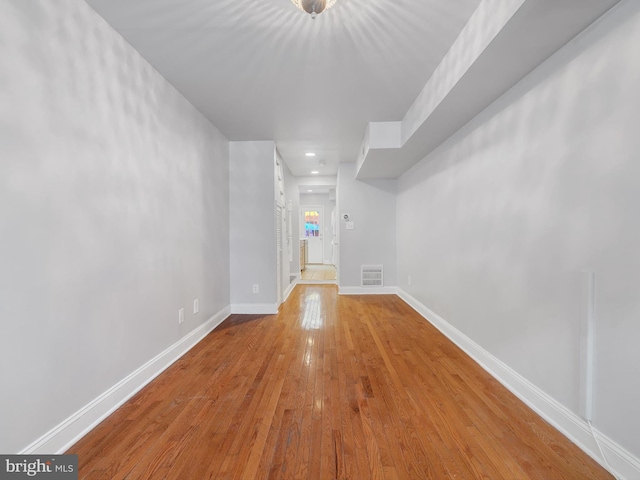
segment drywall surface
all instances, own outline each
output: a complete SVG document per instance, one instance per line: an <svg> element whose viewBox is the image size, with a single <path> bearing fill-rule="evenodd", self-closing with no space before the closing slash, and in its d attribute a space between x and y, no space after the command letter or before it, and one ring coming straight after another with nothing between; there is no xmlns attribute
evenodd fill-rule
<svg viewBox="0 0 640 480"><path fill-rule="evenodd" d="M0 320L3 328L0 337L0 452L17 453L215 314L229 305L228 141L84 2L73 0L1 0L0 5ZM178 325L178 309L185 308L185 322ZM193 315L193 300L199 298L200 313Z"/></svg>
<svg viewBox="0 0 640 480"><path fill-rule="evenodd" d="M277 305L277 263L275 212L275 143L271 141L230 142L230 231L231 305L262 304ZM259 285L259 293L253 293L253 285Z"/></svg>
<svg viewBox="0 0 640 480"><path fill-rule="evenodd" d="M579 402L579 328L587 300L584 285L589 272L595 272L596 288L594 427L637 456L640 452L640 414L640 350L637 346L640 335L640 223L637 216L640 203L640 134L640 2L624 1L553 56L441 146L399 179L397 205L398 273L399 286L562 404L578 414Z"/></svg>
<svg viewBox="0 0 640 480"><path fill-rule="evenodd" d="M509 20L523 4L525 0L484 0L479 5L464 28L409 109L402 120L401 131L401 144L406 143L409 139L424 122L451 90L487 46L504 27Z"/></svg>
<svg viewBox="0 0 640 480"><path fill-rule="evenodd" d="M339 287L361 287L361 265L384 265L384 286L396 286L396 180L374 180L360 181L355 179L356 164L339 164L338 185L339 258ZM341 218L345 213L349 214L354 226L352 230L346 230L346 222Z"/></svg>

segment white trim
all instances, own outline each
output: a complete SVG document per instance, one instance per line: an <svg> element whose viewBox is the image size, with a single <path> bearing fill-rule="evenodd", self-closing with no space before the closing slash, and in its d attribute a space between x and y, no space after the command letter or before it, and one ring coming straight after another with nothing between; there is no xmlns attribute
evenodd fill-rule
<svg viewBox="0 0 640 480"><path fill-rule="evenodd" d="M596 435L604 451L608 461L616 477L621 480L630 480L640 478L640 459L629 452L614 441L600 432L596 429L594 429Z"/></svg>
<svg viewBox="0 0 640 480"><path fill-rule="evenodd" d="M476 361L483 368L526 404L606 469L606 463L600 454L587 422L555 400L465 335L412 296L398 288L397 295ZM601 443L614 474L620 479L640 479L640 460L611 439L595 429L597 436Z"/></svg>
<svg viewBox="0 0 640 480"><path fill-rule="evenodd" d="M337 285L337 281L335 280L304 280L300 279L297 283L301 285Z"/></svg>
<svg viewBox="0 0 640 480"><path fill-rule="evenodd" d="M391 286L383 287L347 287L339 286L339 295L359 295L382 294L398 294L398 287Z"/></svg>
<svg viewBox="0 0 640 480"><path fill-rule="evenodd" d="M232 314L256 314L263 315L278 314L278 303L268 304L259 304L232 304L230 308Z"/></svg>
<svg viewBox="0 0 640 480"><path fill-rule="evenodd" d="M226 319L230 314L230 308L226 307L214 315L208 320L152 359L147 362L38 439L23 450L18 454L62 454L107 417L181 357Z"/></svg>
<svg viewBox="0 0 640 480"><path fill-rule="evenodd" d="M283 295L283 299L282 303L286 302L290 294L298 283L298 279L297 278L293 281L291 281L285 290Z"/></svg>

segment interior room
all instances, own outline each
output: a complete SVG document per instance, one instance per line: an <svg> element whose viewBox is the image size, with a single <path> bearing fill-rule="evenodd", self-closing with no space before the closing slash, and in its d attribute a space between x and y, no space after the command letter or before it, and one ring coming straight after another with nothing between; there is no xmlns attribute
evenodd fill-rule
<svg viewBox="0 0 640 480"><path fill-rule="evenodd" d="M640 201L640 3L636 0L262 0L0 0L0 385L0 453L22 455L78 454L81 478L609 478L640 479L640 294L640 226L636 209ZM206 465L189 464L186 458L208 458Z"/></svg>

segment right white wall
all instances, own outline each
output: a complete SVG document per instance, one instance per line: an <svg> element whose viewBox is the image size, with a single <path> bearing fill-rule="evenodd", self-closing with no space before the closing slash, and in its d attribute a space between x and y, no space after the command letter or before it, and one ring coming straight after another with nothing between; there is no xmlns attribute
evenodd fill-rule
<svg viewBox="0 0 640 480"><path fill-rule="evenodd" d="M595 378L593 423L596 428L638 458L640 449L640 294L640 2L628 0L620 4L556 54L398 180L397 215L398 286L575 414L580 410L580 322L585 308L585 272L596 272Z"/></svg>

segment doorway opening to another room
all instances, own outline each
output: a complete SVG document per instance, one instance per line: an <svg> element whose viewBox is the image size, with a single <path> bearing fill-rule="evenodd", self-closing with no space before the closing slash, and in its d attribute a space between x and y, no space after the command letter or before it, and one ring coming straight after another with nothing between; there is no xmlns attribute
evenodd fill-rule
<svg viewBox="0 0 640 480"><path fill-rule="evenodd" d="M335 266L331 265L319 265L309 264L301 273L301 279L304 281L336 281L336 270Z"/></svg>
<svg viewBox="0 0 640 480"><path fill-rule="evenodd" d="M335 209L331 209L330 217L325 217L326 205L314 204L301 204L300 208L301 268L301 282L306 283L336 283L337 275L333 257L334 239L334 223ZM327 193L327 200L330 198Z"/></svg>
<svg viewBox="0 0 640 480"><path fill-rule="evenodd" d="M316 206L303 205L301 208L302 219L301 224L302 227L301 238L307 241L307 247L305 264L311 264L320 265L324 264L324 237L323 233L324 213L324 206Z"/></svg>

